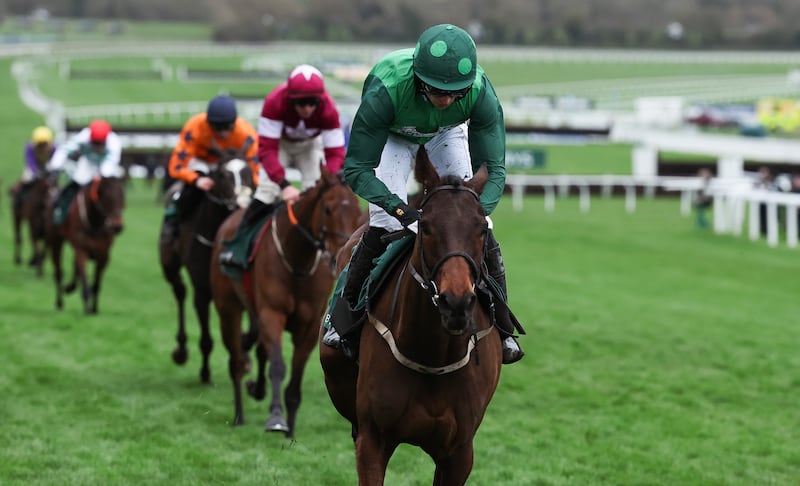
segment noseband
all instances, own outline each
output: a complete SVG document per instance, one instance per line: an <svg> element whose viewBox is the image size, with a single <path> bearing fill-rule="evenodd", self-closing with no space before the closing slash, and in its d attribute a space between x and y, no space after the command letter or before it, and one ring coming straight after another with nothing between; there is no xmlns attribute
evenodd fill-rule
<svg viewBox="0 0 800 486"><path fill-rule="evenodd" d="M443 366L428 366L417 362L407 357L401 352L389 327L374 316L369 310L368 301L368 318L381 337L386 341L392 354L399 363L408 368L423 374L434 375L441 375L454 372L466 366L470 361L472 353L479 341L491 333L493 329L492 325L480 331L473 330L468 340L465 352L461 359ZM446 260L452 257L462 256L467 261L471 271L473 291L480 274L478 265L470 255L462 251L457 251L446 253L431 267L426 264L423 251L422 238L418 235L415 242L419 251L420 257L421 273L416 270L409 258L407 266L403 268L397 281L389 313L390 319L394 319L400 286L406 267L410 270L411 275L417 282L430 296L434 306L439 308L439 293L438 288L433 278ZM443 191L467 191L479 202L479 195L469 187L458 185L443 185L435 188L427 194L420 205L421 212L433 194Z"/></svg>

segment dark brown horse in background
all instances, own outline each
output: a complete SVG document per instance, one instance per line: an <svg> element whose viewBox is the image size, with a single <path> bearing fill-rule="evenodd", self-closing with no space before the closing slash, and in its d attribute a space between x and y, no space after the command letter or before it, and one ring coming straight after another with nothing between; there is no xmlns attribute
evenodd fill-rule
<svg viewBox="0 0 800 486"><path fill-rule="evenodd" d="M116 237L123 229L123 212L125 205L125 192L122 180L115 177L97 177L89 184L81 188L70 206L64 223L57 227L48 216L48 245L51 251L56 289L56 309L63 309L63 293L70 293L76 289L78 279L81 285L84 314L96 314L98 310L98 303L102 277L110 258L110 250ZM72 279L66 286L62 286L63 273L61 260L64 241L73 248L74 260L74 271ZM91 287L88 283L86 267L88 261L94 261L94 272Z"/></svg>
<svg viewBox="0 0 800 486"><path fill-rule="evenodd" d="M323 165L320 178L315 186L303 192L296 203L278 207L258 244L251 270L241 280L227 277L216 262L221 248L221 241L231 238L242 214L236 213L220 227L212 261L211 280L215 306L220 317L222 338L229 353L229 372L233 385L235 409L234 425L243 424L241 380L249 370L246 351L242 349L241 318L245 309L260 326L249 334L249 340L258 337L258 377L256 383L248 383L248 392L259 401L265 397L265 366L268 359L271 388L270 416L265 425L265 431L283 431L287 437L294 437L296 415L301 401L301 384L305 366L316 343L320 322L333 282L332 256L347 240L356 227L361 214L357 197L336 175L331 175ZM287 371L281 341L285 330L291 334L294 349L291 362L291 375L285 390L286 418L284 416L280 390Z"/></svg>
<svg viewBox="0 0 800 486"><path fill-rule="evenodd" d="M14 239L14 263L18 265L22 264L22 240L23 226L27 226L31 252L29 265L35 267L37 277L43 277L43 266L46 255L46 233L48 218L52 217L53 203L56 189L56 185L47 177L43 175L34 179L25 190L24 194L18 195L24 189L21 180L12 187L9 192L12 203Z"/></svg>
<svg viewBox="0 0 800 486"><path fill-rule="evenodd" d="M180 224L179 236L175 238L167 233L163 224L159 239L159 251L160 263L164 277L170 285L177 304L178 316L177 346L172 352L172 360L181 366L188 360L187 337L185 326L185 302L187 290L181 274L182 267L187 269L193 289L193 306L199 322L201 333L199 345L202 355L200 378L203 383L211 383L209 360L214 346L209 324L211 293L209 281L209 266L214 238L220 225L234 211L247 202L254 188L254 176L249 164L237 158L197 168L214 181L213 189L200 195L198 206Z"/></svg>
<svg viewBox="0 0 800 486"><path fill-rule="evenodd" d="M419 445L437 465L433 485L463 485L473 466L473 439L498 383L502 359L500 338L486 311L478 302L475 287L481 283L487 222L478 197L487 179L486 169L482 168L469 182L450 176L440 179L422 147L417 156L415 173L424 190L418 234L413 243L413 252L394 268L382 292L368 302L368 320L361 335L358 365L348 359L338 350L320 343L320 357L329 394L336 409L352 423L359 485L382 485L390 457L400 443ZM338 255L349 257L348 248L355 243L352 239ZM346 261L339 261L336 266L343 267Z"/></svg>

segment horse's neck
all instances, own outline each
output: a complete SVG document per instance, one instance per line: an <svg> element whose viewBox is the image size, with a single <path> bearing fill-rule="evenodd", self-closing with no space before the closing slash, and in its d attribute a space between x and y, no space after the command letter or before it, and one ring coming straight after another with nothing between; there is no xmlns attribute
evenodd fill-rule
<svg viewBox="0 0 800 486"><path fill-rule="evenodd" d="M218 229L231 212L226 206L214 202L207 197L202 200L201 205L194 214L193 222L194 232L210 240L214 239Z"/></svg>
<svg viewBox="0 0 800 486"><path fill-rule="evenodd" d="M429 366L443 366L457 361L462 358L466 349L468 336L452 336L447 334L441 325L441 318L438 308L433 305L430 293L421 287L411 274L407 262L397 271L402 273L395 293L395 286L398 282L394 277L380 298L379 310L374 314L389 328L398 349L402 353L410 360ZM393 304L394 308L393 313L389 309ZM388 301L393 302L387 306Z"/></svg>
<svg viewBox="0 0 800 486"><path fill-rule="evenodd" d="M285 249L287 253L287 258L296 258L298 262L307 259L316 252L316 248L313 242L309 240L304 231L313 236L314 232L312 225L313 218L316 206L316 198L312 199L306 197L301 199L291 207L287 206L279 227L279 236L284 243ZM289 214L290 210L294 215L296 223L290 220Z"/></svg>

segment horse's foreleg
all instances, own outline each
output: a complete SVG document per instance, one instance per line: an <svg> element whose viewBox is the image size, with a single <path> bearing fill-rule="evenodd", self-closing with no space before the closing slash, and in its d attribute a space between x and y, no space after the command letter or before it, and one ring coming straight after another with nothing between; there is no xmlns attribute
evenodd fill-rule
<svg viewBox="0 0 800 486"><path fill-rule="evenodd" d="M265 425L265 431L272 431L283 432L288 435L292 432L284 416L281 390L282 384L286 374L286 367L282 352L280 340L276 343L273 343L269 349L269 372L268 372L271 388L270 415Z"/></svg>
<svg viewBox="0 0 800 486"><path fill-rule="evenodd" d="M172 361L178 365L184 365L188 359L188 351L186 346L187 338L185 331L185 302L187 290L180 273L181 265L179 258L165 258L162 248L162 257L161 262L163 275L170 285L177 305L178 317L178 328L176 336L177 347L171 352Z"/></svg>
<svg viewBox="0 0 800 486"><path fill-rule="evenodd" d="M290 429L284 417L283 410L281 387L286 374L286 366L282 351L282 334L285 327L286 316L266 309L259 313L259 319L262 327L260 333L261 345L265 347L269 356L269 367L268 374L271 387L270 415L265 425L265 431L275 431L288 433Z"/></svg>
<svg viewBox="0 0 800 486"><path fill-rule="evenodd" d="M241 348L247 354L258 341L259 337L259 325L257 316L253 312L248 312L249 327L247 332L242 335Z"/></svg>
<svg viewBox="0 0 800 486"><path fill-rule="evenodd" d="M194 295L193 300L194 306L199 322L201 333L199 345L202 355L202 363L200 371L200 378L203 383L211 383L211 375L209 363L210 355L213 349L213 340L211 336L209 323L210 315L210 305L211 297L210 290L207 286L196 285L194 288Z"/></svg>
<svg viewBox="0 0 800 486"><path fill-rule="evenodd" d="M244 353L241 347L241 323L242 309L221 308L217 305L217 310L220 320L221 337L224 345L227 350L229 355L228 366L229 374L233 386L235 414L231 425L241 425L245 423L242 400L242 388L241 384L243 377L246 372L245 365Z"/></svg>
<svg viewBox="0 0 800 486"><path fill-rule="evenodd" d="M14 237L14 261L15 265L20 265L22 261L21 254L21 247L22 243L21 228L22 220L20 216L14 213L13 227Z"/></svg>
<svg viewBox="0 0 800 486"><path fill-rule="evenodd" d="M37 238L37 228L35 227L35 223L30 216L27 220L27 229L28 237L30 248L31 255L27 265L32 267L36 266L38 255L36 240Z"/></svg>
<svg viewBox="0 0 800 486"><path fill-rule="evenodd" d="M470 443L456 449L449 457L440 459L435 461L436 467L434 477L433 486L465 485L473 466L474 456L472 441Z"/></svg>
<svg viewBox="0 0 800 486"><path fill-rule="evenodd" d="M103 255L95 261L94 274L89 299L89 313L94 314L98 314L98 304L102 278L105 269L108 263L108 255Z"/></svg>
<svg viewBox="0 0 800 486"><path fill-rule="evenodd" d="M266 395L266 365L268 358L268 352L260 342L256 346L257 368L257 377L255 381L249 380L247 383L248 394L255 400L260 401L264 399Z"/></svg>
<svg viewBox="0 0 800 486"><path fill-rule="evenodd" d="M81 296L85 314L91 314L91 289L88 283L86 272L86 263L88 259L86 252L73 247L74 249L74 267L73 284L76 280L80 280Z"/></svg>
<svg viewBox="0 0 800 486"><path fill-rule="evenodd" d="M359 485L383 485L387 466L397 444L387 444L376 430L374 430L374 426L361 426L355 444L356 465L359 481Z"/></svg>
<svg viewBox="0 0 800 486"><path fill-rule="evenodd" d="M36 271L36 276L40 278L43 276L44 263L46 256L46 247L43 238L33 239L34 252L35 258L35 262L34 266Z"/></svg>
<svg viewBox="0 0 800 486"><path fill-rule="evenodd" d="M63 292L62 281L63 277L62 264L61 260L63 247L63 240L56 238L51 245L51 256L54 269L54 279L56 291L56 308L59 310L63 309Z"/></svg>
<svg viewBox="0 0 800 486"><path fill-rule="evenodd" d="M74 256L73 261L73 270L71 278L69 282L64 287L64 292L69 294L73 292L77 289L78 285L78 279L81 274L79 267L79 254L81 253L73 244L73 252Z"/></svg>
<svg viewBox="0 0 800 486"><path fill-rule="evenodd" d="M289 438L294 438L296 418L297 414L302 398L302 392L301 388L304 371L307 362L316 342L315 337L315 333L307 333L303 334L293 334L293 341L294 349L292 357L292 365L290 378L284 393L284 401L286 406L287 416L287 422L289 429L286 435ZM311 329L313 325L309 325L304 328Z"/></svg>

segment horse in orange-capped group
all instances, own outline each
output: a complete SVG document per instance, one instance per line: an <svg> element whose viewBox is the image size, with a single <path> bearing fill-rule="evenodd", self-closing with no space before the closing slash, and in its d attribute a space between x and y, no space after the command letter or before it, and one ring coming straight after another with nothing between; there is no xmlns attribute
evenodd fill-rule
<svg viewBox="0 0 800 486"><path fill-rule="evenodd" d="M169 234L167 223L163 223L159 237L159 261L164 278L169 284L177 305L178 315L178 328L176 336L176 346L171 354L174 363L184 365L188 360L185 306L187 291L181 272L184 267L188 273L193 292L192 304L200 326L199 348L202 354L202 362L200 370L200 380L204 383L211 383L210 356L214 346L210 328L210 308L212 299L209 277L213 241L221 224L235 211L248 203L255 186L254 175L249 163L236 156L213 164L195 161L193 169L203 173L214 181L212 189L206 192L195 189L191 197L191 213L182 218L177 236ZM182 186L178 185L166 193L169 195Z"/></svg>

